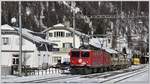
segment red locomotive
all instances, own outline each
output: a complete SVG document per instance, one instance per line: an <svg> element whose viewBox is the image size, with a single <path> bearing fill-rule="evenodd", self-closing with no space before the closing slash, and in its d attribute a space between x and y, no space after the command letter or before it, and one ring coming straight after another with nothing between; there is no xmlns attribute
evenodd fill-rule
<svg viewBox="0 0 150 84"><path fill-rule="evenodd" d="M117 51L110 49L100 49L96 50L86 49L72 49L70 52L70 59L71 73L75 73L86 74L100 72L111 70L121 69L124 68L128 67L128 63L127 56L123 54L117 52Z"/></svg>

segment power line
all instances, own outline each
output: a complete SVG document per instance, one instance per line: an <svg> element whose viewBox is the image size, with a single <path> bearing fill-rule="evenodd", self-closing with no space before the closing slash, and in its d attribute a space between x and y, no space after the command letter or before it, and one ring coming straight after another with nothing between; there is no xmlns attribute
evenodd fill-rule
<svg viewBox="0 0 150 84"><path fill-rule="evenodd" d="M109 18L107 19L112 18L112 19L125 18L131 19L134 18L132 19L137 18L149 18L149 16L123 16L125 17L114 15L86 15L90 18L98 18L96 19L103 18Z"/></svg>

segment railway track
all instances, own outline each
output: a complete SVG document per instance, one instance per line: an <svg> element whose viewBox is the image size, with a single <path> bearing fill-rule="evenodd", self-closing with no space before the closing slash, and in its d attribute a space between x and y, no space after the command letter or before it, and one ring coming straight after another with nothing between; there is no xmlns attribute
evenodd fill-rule
<svg viewBox="0 0 150 84"><path fill-rule="evenodd" d="M108 81L110 81L116 78L113 78L115 77L118 78L123 77L129 75L133 73L135 73L141 71L145 66L142 67L133 69L127 69L116 71L107 72L101 73L97 73L93 74L83 75L76 77L68 79L62 80L50 81L50 83L104 83ZM113 77L112 79L109 78ZM119 75L121 76L118 76ZM117 76L119 77L116 77Z"/></svg>
<svg viewBox="0 0 150 84"><path fill-rule="evenodd" d="M110 78L103 81L98 82L101 83L103 83L108 82L106 83L110 82L113 83L111 82L116 83L117 83L129 78L130 78L139 74L141 74L149 70L147 69L142 70L144 69L140 70L142 69L131 72L128 72L128 73L117 76L114 76Z"/></svg>
<svg viewBox="0 0 150 84"><path fill-rule="evenodd" d="M67 76L62 76L49 78L42 79L29 81L23 82L19 82L22 83L45 83L49 81L59 80L62 79L66 79L75 77L79 77L77 75L73 76L74 75L65 75Z"/></svg>
<svg viewBox="0 0 150 84"><path fill-rule="evenodd" d="M85 75L80 76L80 78L77 78L77 81L75 77L74 80L69 80L55 81L51 82L54 83L86 83L84 82L89 83L98 83L103 82L101 83L109 81L107 80L108 81L103 81L101 80L105 80L111 77L113 77L118 76L118 77L118 78L123 77L127 75L131 75L130 74L138 72L142 70L145 66L142 66L142 67L131 69L133 68L121 70L115 71L106 72L102 73L98 73ZM97 80L95 81L91 81L93 82L87 80ZM113 80L114 78L110 79L109 80ZM123 76L119 76L117 75L121 75ZM100 81L99 79L100 77Z"/></svg>
<svg viewBox="0 0 150 84"><path fill-rule="evenodd" d="M126 69L115 71L106 72L102 73L91 74L80 77L82 78L106 78L120 74L127 73L127 72L131 72L139 70L145 67L146 66L143 66L138 68L132 69Z"/></svg>
<svg viewBox="0 0 150 84"><path fill-rule="evenodd" d="M115 83L117 83L123 80L130 78L139 74L141 74L149 70L144 70L146 71L143 71L139 73L134 74L130 76L120 79L114 82Z"/></svg>

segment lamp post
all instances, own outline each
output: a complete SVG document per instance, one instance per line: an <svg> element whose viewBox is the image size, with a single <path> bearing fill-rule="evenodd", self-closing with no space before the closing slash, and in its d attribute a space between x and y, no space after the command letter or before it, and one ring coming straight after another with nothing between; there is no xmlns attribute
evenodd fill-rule
<svg viewBox="0 0 150 84"><path fill-rule="evenodd" d="M138 27L142 28L141 25L144 23L140 20L139 19L138 24L141 26ZM140 35L140 41L142 41L142 29L140 33L141 37ZM142 43L140 43L141 44L140 51L142 55Z"/></svg>
<svg viewBox="0 0 150 84"><path fill-rule="evenodd" d="M73 10L73 27L75 31L75 10ZM73 48L75 48L75 32L73 30ZM72 5L75 9L75 2L73 0Z"/></svg>
<svg viewBox="0 0 150 84"><path fill-rule="evenodd" d="M19 6L19 11L18 9L19 13L19 59L18 72L19 70L18 76L22 76L22 25L21 14L22 16L21 11L21 2L20 0L18 4ZM11 20L11 22L13 25L13 27L16 22L16 18L14 16Z"/></svg>
<svg viewBox="0 0 150 84"><path fill-rule="evenodd" d="M1 46L0 49L0 84L1 84L1 60L2 62L1 55L2 57L1 52ZM1 45L1 28L0 29L0 47ZM0 17L1 15L1 6L0 7ZM1 23L0 22L0 27L1 27ZM1 16L0 19L1 21ZM1 5L1 1L0 4Z"/></svg>
<svg viewBox="0 0 150 84"><path fill-rule="evenodd" d="M20 33L19 42L19 46L20 44L19 49L20 50L19 52L20 56L19 54L19 64L18 68L19 72L19 76L22 76L22 27L21 14L21 1L19 1L19 29Z"/></svg>

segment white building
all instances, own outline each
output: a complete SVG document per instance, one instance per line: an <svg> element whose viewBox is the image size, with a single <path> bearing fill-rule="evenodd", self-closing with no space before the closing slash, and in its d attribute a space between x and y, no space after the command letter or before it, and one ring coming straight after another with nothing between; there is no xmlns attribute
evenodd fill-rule
<svg viewBox="0 0 150 84"><path fill-rule="evenodd" d="M51 55L50 51L52 50L52 44L48 41L47 41L40 37L34 34L35 33L31 31L24 28L22 28L22 35L23 39L22 40L22 64L25 65L29 65L31 67L37 67L42 66L43 63L46 63L51 64L51 60L50 55ZM2 57L1 55L2 60L1 64L3 68L2 69L2 70L7 67L8 68L9 66L9 68L14 65L18 65L19 63L19 33L19 28L12 27L8 25L3 25L1 26L2 38Z"/></svg>
<svg viewBox="0 0 150 84"><path fill-rule="evenodd" d="M75 30L73 28L64 26L63 24L58 24L54 25L54 26L47 29L42 32L45 33L46 33L47 37L47 38L50 42L55 43L59 46L57 46L58 50L57 51L53 51L52 54L52 60L53 64L56 64L58 60L61 60L61 62L69 62L70 60L69 53L68 53L71 48L73 48L73 39L75 39L75 48L79 48L83 43L86 44L88 44L89 40L89 36L85 34ZM73 38L73 33L75 33L75 35Z"/></svg>

